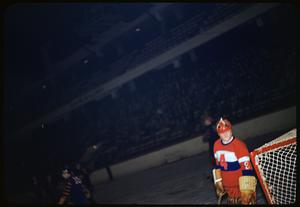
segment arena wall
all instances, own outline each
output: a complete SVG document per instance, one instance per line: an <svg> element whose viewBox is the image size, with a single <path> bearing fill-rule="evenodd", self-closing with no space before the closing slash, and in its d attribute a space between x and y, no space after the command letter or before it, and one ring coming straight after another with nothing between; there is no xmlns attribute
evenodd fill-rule
<svg viewBox="0 0 300 207"><path fill-rule="evenodd" d="M91 182L93 185L104 182L109 180L109 176L106 169L104 168L100 169L99 169L95 171L94 171L90 174L90 178Z"/></svg>
<svg viewBox="0 0 300 207"><path fill-rule="evenodd" d="M184 142L179 143L151 153L110 166L111 171L114 178L116 178L136 172L180 160L180 159L196 155L208 150L208 143L203 142L203 137L199 136ZM241 139L245 139L265 134L276 131L287 130L292 128L296 126L296 106L289 108L255 118L239 123L235 124L233 127L234 134ZM109 180L109 177L107 173L106 169L100 169L95 171L91 175L91 180L93 184L104 182Z"/></svg>

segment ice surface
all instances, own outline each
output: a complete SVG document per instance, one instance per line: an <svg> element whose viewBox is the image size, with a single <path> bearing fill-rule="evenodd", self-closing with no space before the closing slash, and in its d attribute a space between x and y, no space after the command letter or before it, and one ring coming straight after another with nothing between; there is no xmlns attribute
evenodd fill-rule
<svg viewBox="0 0 300 207"><path fill-rule="evenodd" d="M217 199L216 197L211 173L212 169L211 159L208 152L203 153L189 158L184 159L165 165L146 170L119 178L115 180L97 185L94 189L94 196L97 203L101 204L217 204ZM286 132L288 130L284 131L273 132L269 134L243 140L246 144L250 152L259 147L265 143L270 141ZM267 203L264 196L259 182L258 181L257 190L257 204L265 204ZM226 197L222 203L226 205Z"/></svg>
<svg viewBox="0 0 300 207"><path fill-rule="evenodd" d="M211 160L207 151L199 155L181 160L162 166L150 169L140 172L122 177L112 181L100 184L94 188L94 196L97 203L108 204L216 204L217 200L213 184L211 170ZM265 204L266 202L261 189L258 184L257 191L257 204ZM226 203L226 199L223 199L223 203Z"/></svg>

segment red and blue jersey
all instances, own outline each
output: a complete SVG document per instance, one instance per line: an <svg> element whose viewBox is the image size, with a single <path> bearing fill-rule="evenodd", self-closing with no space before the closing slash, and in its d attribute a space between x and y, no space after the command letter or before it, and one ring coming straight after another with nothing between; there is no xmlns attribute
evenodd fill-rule
<svg viewBox="0 0 300 207"><path fill-rule="evenodd" d="M225 144L219 138L214 144L214 154L216 162L215 169L221 169L221 174L223 181L223 185L228 187L233 186L239 186L238 180L240 176L247 175L255 175L250 161L249 152L246 146L242 141L237 138L233 137L233 138L229 143Z"/></svg>
<svg viewBox="0 0 300 207"><path fill-rule="evenodd" d="M76 176L71 176L67 181L64 189L63 196L67 197L70 202L74 204L87 204L88 202L88 201L84 193L84 191L85 187L82 185L82 181Z"/></svg>

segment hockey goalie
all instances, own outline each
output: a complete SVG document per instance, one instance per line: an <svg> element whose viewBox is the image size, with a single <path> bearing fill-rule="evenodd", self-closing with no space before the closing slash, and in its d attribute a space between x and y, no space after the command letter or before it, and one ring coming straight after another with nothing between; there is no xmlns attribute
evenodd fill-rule
<svg viewBox="0 0 300 207"><path fill-rule="evenodd" d="M256 185L257 183L252 165L250 161L249 152L244 142L233 136L232 131L232 126L230 122L226 119L221 118L217 124L216 130L220 138L214 143L214 154L216 161L213 171L214 184L216 189L216 193L219 200L227 193L227 200L228 204L256 204Z"/></svg>

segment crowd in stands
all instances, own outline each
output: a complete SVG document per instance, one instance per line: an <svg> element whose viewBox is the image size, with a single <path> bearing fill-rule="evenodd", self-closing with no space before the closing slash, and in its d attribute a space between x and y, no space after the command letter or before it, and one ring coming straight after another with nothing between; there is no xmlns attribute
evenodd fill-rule
<svg viewBox="0 0 300 207"><path fill-rule="evenodd" d="M234 14L236 14L249 7L251 5L235 4L221 4L217 6L211 8L211 12L204 10L199 10L198 14L194 15L190 18L188 18L180 24L167 29L169 34L166 36L162 34L150 41L146 43L142 49L137 49L124 55L118 60L114 62L108 66L109 69L107 74L93 75L92 79L98 83L107 81L116 75L119 75L163 53L179 44L184 41L192 37L205 31L210 27L219 23ZM89 82L91 81L85 81L85 90L90 88L94 85ZM76 91L76 89L72 89L72 91Z"/></svg>
<svg viewBox="0 0 300 207"><path fill-rule="evenodd" d="M258 49L249 47L241 54L239 50L230 58L219 61L214 61L204 65L187 63L176 69L171 65L164 69L151 72L134 81L135 90L125 87L119 90L116 97L108 97L104 103L99 107L105 109L98 112L99 123L97 127L97 137L108 141L107 146L116 146L114 155L108 162L116 162L129 156L135 155L159 147L197 135L202 129L200 118L206 111L216 116L230 116L234 121L239 121L256 116L272 106L280 105L284 99L295 93L295 81L292 76L294 65L287 66L285 61L278 59L278 62L274 62L278 56L286 58L293 55L293 50L283 55L284 51L272 52L264 48ZM99 165L105 160L99 159ZM272 100L277 96L276 101ZM115 143L110 143L113 139Z"/></svg>
<svg viewBox="0 0 300 207"><path fill-rule="evenodd" d="M69 73L61 73L58 77L52 78L39 85L35 86L35 92L33 97L29 98L30 94L27 94L27 100L31 100L33 105L39 105L33 109L36 110L29 116L25 116L33 119L41 114L49 112L62 104L69 102L77 96L91 89L100 83L104 83L112 78L125 72L161 54L190 38L205 31L209 28L237 13L249 7L249 5L237 4L216 4L215 6L211 6L210 12L202 9L197 10L198 14L195 14L188 18L180 24L167 29L168 35L160 35L143 45L146 45L141 49L137 49L133 51L126 52L122 57L108 65L102 65L91 62L87 64L79 63L71 67L73 75ZM103 71L102 69L99 73L92 73L90 76L88 72L83 72L83 70L93 70L89 67L107 68ZM43 102L50 97L51 101ZM191 13L190 11L186 13Z"/></svg>

